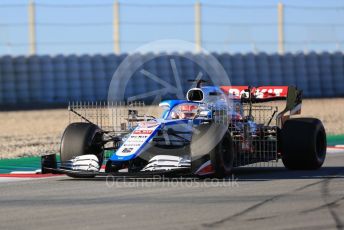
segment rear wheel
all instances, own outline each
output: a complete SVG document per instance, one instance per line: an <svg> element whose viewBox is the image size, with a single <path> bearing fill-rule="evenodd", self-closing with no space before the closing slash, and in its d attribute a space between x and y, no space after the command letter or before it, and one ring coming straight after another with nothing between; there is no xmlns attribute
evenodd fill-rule
<svg viewBox="0 0 344 230"><path fill-rule="evenodd" d="M61 142L60 150L61 156L61 160L62 162L70 160L74 157L88 154L92 154L97 156L100 164L102 163L103 159L102 131L99 127L94 124L88 123L76 122L78 123L72 123L68 125L64 132Z"/></svg>
<svg viewBox="0 0 344 230"><path fill-rule="evenodd" d="M327 143L326 140L326 133L323 125L321 121L317 119L313 118L294 118L286 121L281 131L281 136L280 134L282 149L282 161L286 168L293 170L312 170L320 168L323 164L325 160Z"/></svg>

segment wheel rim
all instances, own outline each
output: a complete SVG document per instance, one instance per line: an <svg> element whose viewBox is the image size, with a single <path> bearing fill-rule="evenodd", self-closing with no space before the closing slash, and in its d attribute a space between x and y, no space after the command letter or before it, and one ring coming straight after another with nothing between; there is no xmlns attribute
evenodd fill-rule
<svg viewBox="0 0 344 230"><path fill-rule="evenodd" d="M99 164L102 165L103 161L103 145L101 144L102 134L101 132L96 132L92 139L92 142L88 148L89 148L90 155L91 154L93 154L97 156L99 161Z"/></svg>

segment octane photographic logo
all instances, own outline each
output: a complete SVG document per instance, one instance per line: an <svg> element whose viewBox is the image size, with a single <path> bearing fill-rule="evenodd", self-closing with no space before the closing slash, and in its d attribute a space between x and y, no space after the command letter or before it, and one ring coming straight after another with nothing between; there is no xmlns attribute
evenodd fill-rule
<svg viewBox="0 0 344 230"><path fill-rule="evenodd" d="M113 75L108 92L108 101L111 102L149 101L152 106L148 106L145 115L147 117L155 112L159 103L164 99L173 99L186 100L186 93L188 89L196 87L196 82L200 80L208 80L204 85L223 86L231 86L229 77L223 67L214 56L203 48L199 54L191 54L190 50L194 50L195 44L180 40L159 40L154 42L143 45L127 56L120 64ZM198 152L203 153L208 152L214 148L222 138L227 129L221 129L220 136L218 128L210 128L193 145L199 148ZM152 63L156 64L163 59L166 60L162 69L160 65L160 71L152 71L152 68L146 67ZM223 96L222 103L226 105L221 107L227 109L231 107L231 100ZM181 67L182 61L191 63L188 70L185 66ZM165 141L169 142L169 135L162 130ZM200 130L196 127L192 127L192 132L197 134ZM169 79L163 74L169 73ZM189 80L196 80L193 82L186 83Z"/></svg>
<svg viewBox="0 0 344 230"><path fill-rule="evenodd" d="M174 178L166 177L162 175L155 175L151 178L132 178L122 177L106 176L106 185L109 189L114 188L118 189L119 188L129 188L127 187L136 188L153 188L160 187L167 188L165 187L172 188L212 188L216 187L217 188L222 187L220 188L239 189L240 185L238 178L233 175L229 178L225 179L209 178L201 179L189 177L178 177Z"/></svg>

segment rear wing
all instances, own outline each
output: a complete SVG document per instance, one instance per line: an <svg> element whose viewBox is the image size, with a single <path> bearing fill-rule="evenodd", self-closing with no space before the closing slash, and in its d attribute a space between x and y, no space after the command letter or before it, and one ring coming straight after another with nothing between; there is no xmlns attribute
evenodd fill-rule
<svg viewBox="0 0 344 230"><path fill-rule="evenodd" d="M258 87L244 86L220 86L221 90L232 99L239 99L246 103L258 103L271 101L282 100L286 100L286 108L277 115L277 119L280 121L280 125L283 125L284 121L292 115L301 114L302 94L302 90L300 90L294 86L262 86ZM288 116L286 114L289 112Z"/></svg>

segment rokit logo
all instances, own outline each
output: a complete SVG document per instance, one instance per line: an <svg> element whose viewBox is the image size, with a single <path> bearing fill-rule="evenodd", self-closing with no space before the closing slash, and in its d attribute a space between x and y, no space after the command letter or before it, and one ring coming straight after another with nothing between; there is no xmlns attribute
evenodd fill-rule
<svg viewBox="0 0 344 230"><path fill-rule="evenodd" d="M280 97L288 96L287 95L288 87L283 86L279 87L277 86L275 87L262 87L252 88L253 95L257 98ZM249 96L249 92L247 92L248 87L246 86L239 86L237 87L229 87L228 90L229 95L232 95L236 97L242 97L244 94L245 98Z"/></svg>
<svg viewBox="0 0 344 230"><path fill-rule="evenodd" d="M231 90L230 88L228 92L230 96L231 95L238 97L241 97L243 95L248 96L248 92L245 92L245 90L243 90L231 88Z"/></svg>
<svg viewBox="0 0 344 230"><path fill-rule="evenodd" d="M267 95L270 96L274 96L278 97L284 95L283 92L284 91L283 88L267 88L259 89L260 88L256 89L256 90L255 94L257 98L264 98L266 94Z"/></svg>

